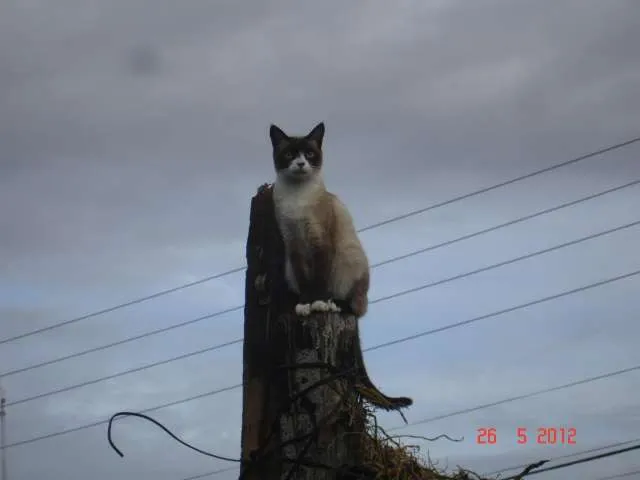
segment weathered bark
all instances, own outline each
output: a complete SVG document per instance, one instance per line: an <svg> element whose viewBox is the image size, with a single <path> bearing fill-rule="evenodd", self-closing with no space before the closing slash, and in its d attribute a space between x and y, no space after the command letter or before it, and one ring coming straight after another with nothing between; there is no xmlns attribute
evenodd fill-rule
<svg viewBox="0 0 640 480"><path fill-rule="evenodd" d="M261 459L257 465L242 468L244 480L262 479L271 480L287 478L291 468L296 468L291 479L324 480L340 478L338 471L320 467L297 466L287 461L302 457L304 461L335 467L361 464L362 434L364 430L364 412L347 375L318 386L292 403L289 399L319 381L335 375L336 371L316 365L312 368L299 368L301 364L330 364L341 372L353 367L358 343L356 321L353 316L317 313L305 318L292 314L295 298L285 289L283 274L283 246L273 212L272 189L261 189L252 200L247 251L245 310L243 420L242 433L242 458L247 459L254 457ZM280 443L301 437L305 438L282 447Z"/></svg>

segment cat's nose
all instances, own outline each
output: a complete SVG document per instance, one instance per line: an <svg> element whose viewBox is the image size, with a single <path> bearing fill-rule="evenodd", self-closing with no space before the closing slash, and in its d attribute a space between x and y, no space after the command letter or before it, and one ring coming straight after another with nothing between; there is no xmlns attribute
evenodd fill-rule
<svg viewBox="0 0 640 480"><path fill-rule="evenodd" d="M303 168L305 166L305 162L301 160L300 160L296 162L296 164L299 168Z"/></svg>

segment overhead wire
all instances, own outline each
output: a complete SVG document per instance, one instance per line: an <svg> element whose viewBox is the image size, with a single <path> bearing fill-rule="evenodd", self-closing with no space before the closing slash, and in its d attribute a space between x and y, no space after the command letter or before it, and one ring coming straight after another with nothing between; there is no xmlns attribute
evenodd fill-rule
<svg viewBox="0 0 640 480"><path fill-rule="evenodd" d="M559 469L565 468L579 464L594 461L632 451L639 450L640 448L640 444L629 447L627 447L604 453L598 454L564 463L547 467L532 470L525 473L521 473L507 477L501 480L520 480L524 477ZM537 463L540 465L547 462L543 461Z"/></svg>
<svg viewBox="0 0 640 480"><path fill-rule="evenodd" d="M505 222L426 247L372 264L372 269L399 261L438 249L510 226L536 218L616 192L635 186L640 183L639 179L592 194L548 208ZM38 363L14 369L0 374L0 377L6 377L22 373L101 351L184 327L226 314L242 310L245 305L238 305L209 314L201 316L182 322L129 337L107 344L91 348ZM230 345L240 343L243 339L238 339L201 350L193 354L202 353Z"/></svg>
<svg viewBox="0 0 640 480"><path fill-rule="evenodd" d="M512 264L575 245L640 225L640 220L595 233L576 239L523 255L439 280L425 284L372 300L371 305L394 299L400 296L412 293L448 283ZM243 339L239 338L166 359L97 378L20 399L10 402L7 406L17 405L80 388L152 368L206 353L228 346L241 343Z"/></svg>
<svg viewBox="0 0 640 480"><path fill-rule="evenodd" d="M566 162L533 173L484 189L438 204L418 210L371 225L360 230L362 232L374 228L433 209L442 206L492 190L529 177L543 173L577 161L621 147L640 140L640 137L597 152ZM23 338L57 328L67 324L72 323L106 313L154 298L179 290L227 275L241 271L246 267L241 267L230 271L208 277L186 284L145 297L138 299L90 314L69 321L54 325L6 339L0 340L0 344ZM583 241L626 228L634 226L640 222L633 222L633 223L593 235L582 239L565 244L561 247L557 246L538 253L530 254L492 266L484 267L481 269L437 282L418 287L374 300L370 303L376 303L388 300L403 295L417 291L436 285L444 283L444 281L451 281L486 270L518 261L537 255ZM489 404L485 404L481 406L456 412L446 416L452 416L477 410L481 408L486 408L508 402L518 400L539 394L554 391L563 388L567 388L589 382L639 369L639 365L631 368L594 377L569 384L540 391L503 400ZM390 263L437 248L485 233L516 223L541 215L539 211L537 214L529 215L498 226L468 235L437 245L387 260L375 265L378 266ZM37 441L88 428L106 423L102 421L68 430L38 437L24 441L16 442L6 446L9 448ZM194 400L232 389L241 387L243 385L239 384L203 394L197 395L184 400L170 403L144 410L144 412L148 412ZM547 209L546 213L593 198L618 190L632 186L640 182L640 180L638 180L613 189L587 197L583 200L574 201L551 209ZM425 332L375 346L365 350L373 350L415 339L425 335L444 330L442 329L436 329L428 332ZM178 326L173 326L153 332L155 334L183 326L203 320L206 318L211 318L211 315L207 316L192 320L185 324ZM637 271L598 283L594 285L598 286L632 276L637 275L640 271ZM192 352L192 353L157 362L153 366L167 363L191 356L201 352ZM205 351L241 342L243 339L239 339L212 347L205 349ZM233 307L233 308L211 314L216 316L235 311L243 307ZM100 350L131 341L133 337L129 337L123 341L113 344L108 347L98 347L96 351ZM447 417L435 417L427 419L412 423L409 425L415 425ZM145 366L115 375L119 376L148 368L152 366ZM531 474L563 467L561 465L529 473ZM211 475L211 473L203 475L195 476L185 480L193 480ZM572 293L594 287L593 286L582 287L571 292ZM57 393L61 393L61 391L56 391L36 397L39 398ZM471 321L459 322L455 326L468 325ZM582 459L563 466L567 466L583 462L586 460ZM523 308L540 302L536 301L516 308ZM91 381L89 384L105 380L106 378ZM149 334L142 334L135 339L144 338ZM14 403L14 404L32 400L33 399L25 399ZM79 388L80 386L72 387L61 390L66 391L75 388ZM20 371L30 370L38 366L32 366ZM548 297L545 301L552 299L559 298L558 296ZM508 310L499 312L498 314L506 313L508 311L513 311L513 308ZM611 453L607 454L601 455L595 459L611 455ZM443 329L455 328L454 326L447 326ZM66 357L65 359L73 358L78 355ZM623 450L628 451L639 447L633 447L630 449ZM613 476L605 478L618 478L618 476ZM14 374L19 372L13 371L8 374ZM219 472L231 470L229 469L223 469ZM86 354L91 352L83 352L82 355ZM61 359L51 363L57 363ZM114 378L113 375L108 378ZM628 472L631 474L636 472ZM559 295L564 297L564 294ZM473 319L470 320L477 321Z"/></svg>
<svg viewBox="0 0 640 480"><path fill-rule="evenodd" d="M600 287L604 285L640 274L640 269L636 271L614 277L539 299L478 317L458 323L458 325L467 325L474 321L494 317L505 313L514 311L572 294ZM213 396L228 391L242 387L242 383L198 394L182 399L150 407L138 413L146 413L190 402L199 399ZM43 435L38 436L8 444L5 448L11 448L36 442L60 436L105 424L104 420L103 420ZM362 350L369 351L413 340L417 338L442 331L453 326L447 326L431 330L390 342ZM580 382L585 383L610 376L617 375L640 369L640 365L615 372ZM430 418L422 421L432 421ZM552 387L556 390L561 387Z"/></svg>
<svg viewBox="0 0 640 480"><path fill-rule="evenodd" d="M590 453L592 453L638 442L640 441L640 437L628 440L616 442L601 446L579 451L553 457L548 461L555 461L563 459L570 458ZM491 476L513 470L521 470L531 464L530 463L526 463L503 468L482 474L485 476Z"/></svg>
<svg viewBox="0 0 640 480"><path fill-rule="evenodd" d="M203 474L199 474L183 478L183 479L180 480L200 480L200 479L208 477L213 476L231 471L238 470L238 467L234 466L231 467L228 467L208 472Z"/></svg>
<svg viewBox="0 0 640 480"><path fill-rule="evenodd" d="M563 291L557 294L544 297L528 302L489 313L481 315L465 320L449 324L431 329L408 336L385 342L365 349L362 351L371 351L387 347L433 334L467 325L491 318L527 308L536 305L544 303L599 287L608 284L636 276L640 274L640 270L636 270L631 272L572 289Z"/></svg>
<svg viewBox="0 0 640 480"><path fill-rule="evenodd" d="M554 462L558 460L575 457L589 453L597 452L638 442L640 438L636 438L627 441L617 442L606 445L554 457L546 461L549 462ZM628 373L631 369L622 370L594 377L552 388L538 391L538 395L554 391L562 387L567 388L581 384L591 382L621 374ZM437 419L453 417L497 405L501 403L507 403L506 401L490 403L461 411L452 412L444 416L438 417ZM213 476L237 469L237 467L227 467L227 468L211 471L188 477L180 480L197 480ZM487 477L512 470L521 470L532 464L527 463L504 468L483 474L483 477ZM404 428L418 424L418 421L402 427ZM515 399L505 399L509 401L515 401ZM387 429L388 432L395 429ZM636 369L640 368L639 364Z"/></svg>
<svg viewBox="0 0 640 480"><path fill-rule="evenodd" d="M432 210L479 195L567 166L572 165L593 157L619 149L640 141L640 136L609 146L529 173L443 201L418 209L369 225L358 230L358 232L364 232ZM140 303L187 288L242 271L246 268L243 266L180 285L145 296L141 297L106 308L50 325L2 339L0 339L0 345L15 341L92 318Z"/></svg>
<svg viewBox="0 0 640 480"><path fill-rule="evenodd" d="M639 449L640 444L614 450L610 449L631 443L637 443L638 439L620 442L541 460L515 467L509 467L484 475L488 476L510 470L517 469L521 472L508 478L514 480L520 480L526 476L567 467L617 455ZM319 431L320 425L316 425L312 432L304 434L294 440L288 439L269 451L265 448L257 449L252 457L247 459L226 457L202 449L182 439L161 422L149 416L135 412L122 411L113 415L108 422L107 437L110 446L121 457L125 456L114 442L112 434L112 423L115 418L125 416L132 416L144 419L154 424L181 445L206 456L225 461L243 464L247 467L259 467L260 462L276 452L283 447L302 440L308 440L307 445L311 444L315 435ZM611 451L588 456L572 461L540 469L540 466L563 459L584 455L587 453L600 452L604 450ZM226 471L235 470L235 468L227 468L188 477L190 479L209 477ZM347 378L346 371L318 381L318 386L326 384L333 379ZM609 476L604 479L609 479L626 477L640 472L632 471ZM306 448L301 450L296 459L290 459L295 464L302 465ZM314 464L308 466L321 466L325 469L345 470L344 466L336 467L329 465ZM312 386L297 394L300 396L305 395ZM427 440L434 440L423 437L408 436L414 438L419 438ZM287 478L291 478L294 472L290 472ZM278 424L277 420L273 424L274 428ZM478 479L481 476L474 474ZM265 439L265 445L269 442ZM268 435L269 440L272 435ZM271 434L275 433L272 429Z"/></svg>
<svg viewBox="0 0 640 480"><path fill-rule="evenodd" d="M304 362L286 365L285 369L325 369L329 375L323 377L302 389L292 392L277 411L266 436L262 441L262 445L252 451L250 457L236 458L219 455L202 449L181 438L161 422L147 415L138 412L122 411L116 413L108 420L107 435L107 440L110 446L120 457L124 456L123 452L118 448L113 438L112 426L115 419L121 417L137 417L150 422L161 429L174 440L185 447L208 457L229 462L238 463L245 467L239 478L244 478L249 470L264 467L264 462L269 460L283 448L304 441L306 445L294 456L279 457L279 461L292 465L286 480L292 479L297 468L303 465L315 468L322 468L326 470L344 470L343 468L317 462L305 458L306 453L319 433L331 420L339 410L347 406L346 401L350 391L354 388L357 382L357 368L350 368L346 370L340 370L330 363L322 362ZM308 396L313 390L330 384L341 379L345 388L337 397L337 403L325 414L319 419L315 408L307 406L309 416L314 419L313 424L305 433L284 439L275 445L271 444L271 439L276 436L280 415L288 411L299 400Z"/></svg>
<svg viewBox="0 0 640 480"><path fill-rule="evenodd" d="M610 480L629 477L633 475L638 475L640 479L640 469L637 470L631 471L630 471L614 475L603 477L598 478L597 480Z"/></svg>
<svg viewBox="0 0 640 480"><path fill-rule="evenodd" d="M523 394L502 399L497 401L486 403L471 407L431 417L390 428L386 431L395 431L404 429L415 426L470 413L481 410L534 397L540 395L575 387L581 385L586 384L640 370L640 364L634 366L579 380L556 386L538 390Z"/></svg>

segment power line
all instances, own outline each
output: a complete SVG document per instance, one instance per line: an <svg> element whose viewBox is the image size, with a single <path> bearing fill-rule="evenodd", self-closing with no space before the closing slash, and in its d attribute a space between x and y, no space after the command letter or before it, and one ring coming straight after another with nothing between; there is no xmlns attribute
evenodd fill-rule
<svg viewBox="0 0 640 480"><path fill-rule="evenodd" d="M632 372L640 369L640 365L635 366L599 375L557 386L531 392L476 406L436 416L431 417L404 425L387 429L387 431L393 431L407 428L457 416L512 402L521 400L544 394L566 389L585 384L604 379Z"/></svg>
<svg viewBox="0 0 640 480"><path fill-rule="evenodd" d="M525 303L490 313L474 317L473 318L439 327L398 339L379 344L365 349L362 351L371 351L401 343L444 331L467 325L498 316L527 308L536 305L544 303L591 289L600 287L600 286L636 276L640 273L640 269L636 271L573 289L564 291L550 296L544 297Z"/></svg>
<svg viewBox="0 0 640 480"><path fill-rule="evenodd" d="M229 467L209 472L188 477L181 479L182 480L199 480L203 478L220 474L235 470L238 470L238 467L234 466L233 467Z"/></svg>
<svg viewBox="0 0 640 480"><path fill-rule="evenodd" d="M428 252L489 233L542 216L604 196L608 194L623 190L639 184L640 180L635 180L630 182L592 194L545 209L502 223L468 234L405 254L397 256L387 260L372 264L371 268L374 268L401 260L420 254Z"/></svg>
<svg viewBox="0 0 640 480"><path fill-rule="evenodd" d="M146 365L129 369L113 374L104 376L65 387L17 400L10 403L6 406L13 406L21 404L74 390L131 374L136 373L159 366L168 364L213 351L232 345L241 343L243 339L241 338L201 349L195 351L154 362Z"/></svg>
<svg viewBox="0 0 640 480"><path fill-rule="evenodd" d="M374 346L363 350L364 351L369 351L413 340L417 338L458 326L466 325L479 320L497 316L509 312L511 312L548 301L554 300L561 297L584 291L640 274L640 269L626 274L604 280L533 301L522 304L468 320L444 327L439 328L424 332L387 343ZM242 384L237 384L199 394L183 399L151 407L141 411L138 413L149 413L158 410L190 402L199 399L216 395L220 393L228 391L242 387ZM5 447L10 448L27 444L83 430L89 428L105 424L108 421L99 421L64 430L12 443ZM587 381L592 381L609 376L621 374L631 370L640 369L640 365L629 369L610 373ZM588 383L586 380L579 383ZM556 390L560 387L554 387Z"/></svg>
<svg viewBox="0 0 640 480"><path fill-rule="evenodd" d="M390 295L373 300L369 303L374 304L383 302L407 294L454 281L528 259L557 250L578 244L635 226L640 225L640 221L637 221L596 233L554 246L477 269L433 282L425 284ZM54 390L17 400L9 404L11 406L39 399L91 385L148 369L206 353L228 346L240 343L244 339L240 338L211 346L191 352L130 369Z"/></svg>
<svg viewBox="0 0 640 480"><path fill-rule="evenodd" d="M631 471L619 474L599 478L598 480L610 480L620 478L625 478L634 475L640 475L640 470L634 470L636 471Z"/></svg>
<svg viewBox="0 0 640 480"><path fill-rule="evenodd" d="M631 440L609 444L604 446L589 449L555 457L547 461L555 461L609 449L638 442L640 439L636 438ZM631 371L631 369L624 369L626 370L611 373L576 382L572 382L561 387L568 388L576 385L599 380ZM197 480L233 470L237 470L237 467L228 467L228 468L212 471L181 479L182 480ZM521 470L530 465L530 463L505 468L484 474L485 477L491 476L511 470ZM497 402L488 406L484 405L449 414L445 418L459 415L498 404ZM555 388L538 391L537 394L542 394L559 389L560 387L554 387ZM418 424L418 422L401 427L404 428ZM389 429L386 430L389 431L400 429L400 427ZM638 366L633 369L640 369L640 364ZM606 478L618 478L614 476ZM510 401L515 401L513 400L506 399ZM505 401L500 403L507 403Z"/></svg>
<svg viewBox="0 0 640 480"><path fill-rule="evenodd" d="M640 179L608 189L530 214L468 234L464 235L405 254L394 257L371 265L372 269L414 256L441 248L510 226L542 216L625 189L640 184ZM92 348L39 363L5 372L1 376L10 376L86 355L111 348L183 327L229 313L242 310L244 305L236 306L166 327L147 332L104 345ZM242 340L236 340L231 343L238 343Z"/></svg>
<svg viewBox="0 0 640 480"><path fill-rule="evenodd" d="M98 426L108 424L108 420L102 420L64 430L12 443L7 445L6 449L28 444L84 430ZM187 398L159 405L142 410L138 413L147 413L191 402L199 399L217 395L224 392L239 388L243 385L241 384L234 385L211 391L196 395L191 396Z"/></svg>
<svg viewBox="0 0 640 480"><path fill-rule="evenodd" d="M613 443L580 451L554 457L549 460L551 461L555 461L559 460L596 452L626 445L640 441L639 437L634 439ZM530 463L522 464L504 468L486 473L482 474L485 476L493 476L497 474L512 470L521 470L527 467Z"/></svg>
<svg viewBox="0 0 640 480"><path fill-rule="evenodd" d="M445 279L411 288L389 295L372 300L369 304L374 304L378 303L419 291L438 285L467 277L474 274L481 273L500 267L515 263L571 246L619 231L639 225L640 221L636 221L574 240L550 247L494 264L476 269L471 272L467 272Z"/></svg>
<svg viewBox="0 0 640 480"><path fill-rule="evenodd" d="M592 152L530 173L487 187L441 202L398 216L370 225L358 231L363 232L372 229L403 219L413 216L475 196L527 179L573 164L575 164L587 159L627 146L636 142L640 141L640 136L624 142L623 142Z"/></svg>
<svg viewBox="0 0 640 480"><path fill-rule="evenodd" d="M65 326L131 306L197 285L235 273L242 271L246 267L240 267L228 271L213 275L191 282L187 283L165 290L143 297L139 298L107 308L77 317L28 332L4 339L0 340L0 345L38 334Z"/></svg>
<svg viewBox="0 0 640 480"><path fill-rule="evenodd" d="M139 340L193 324L209 319L229 313L242 310L244 306L233 307L185 321L180 323L141 334L125 338L121 340L64 356L40 363L6 372L0 375L0 377L6 377L61 362L105 350L128 343Z"/></svg>
<svg viewBox="0 0 640 480"><path fill-rule="evenodd" d="M640 141L640 137L636 137L629 140L615 144L545 168L516 177L512 179L440 202L375 223L360 229L359 232L365 232L401 220L460 201L512 184L567 166L571 165L602 154L619 149ZM243 266L174 287L100 310L64 321L44 327L0 340L0 345L62 327L137 304L184 289L245 270Z"/></svg>
<svg viewBox="0 0 640 480"><path fill-rule="evenodd" d="M508 477L502 480L519 480L523 477L568 467L582 463L586 463L608 457L614 456L631 451L640 449L640 444L633 446L591 456L565 463L539 469L536 469L524 474L518 474Z"/></svg>

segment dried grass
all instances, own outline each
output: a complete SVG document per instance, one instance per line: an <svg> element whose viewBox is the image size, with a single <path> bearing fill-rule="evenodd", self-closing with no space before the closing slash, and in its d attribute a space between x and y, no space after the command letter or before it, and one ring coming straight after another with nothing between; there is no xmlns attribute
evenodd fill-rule
<svg viewBox="0 0 640 480"><path fill-rule="evenodd" d="M343 478L387 480L488 480L471 471L460 468L453 472L448 473L438 467L429 459L421 455L420 446L402 441L415 439L433 441L438 440L459 441L443 435L433 439L424 437L407 435L389 435L383 428L378 425L376 417L371 410L365 407L366 416L365 423L366 428L363 440L363 467Z"/></svg>

